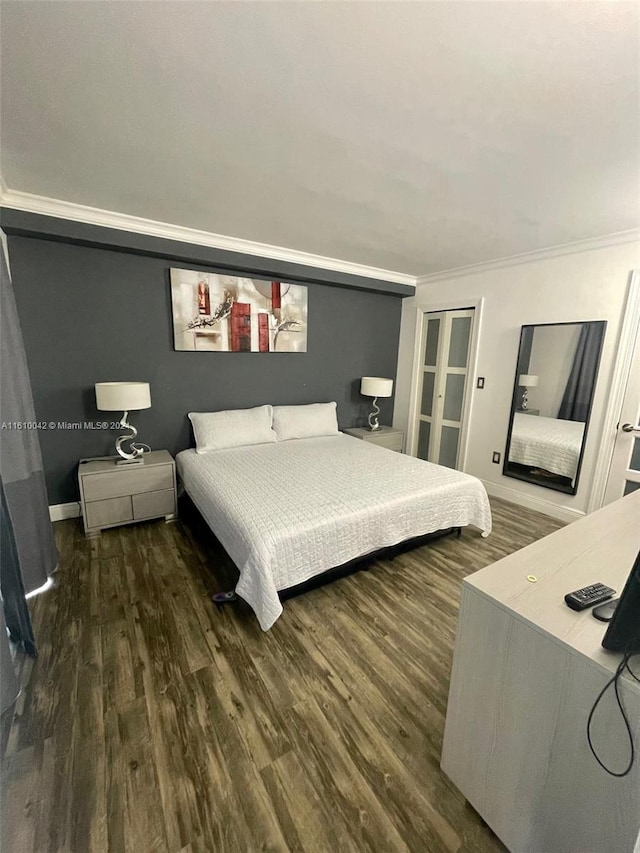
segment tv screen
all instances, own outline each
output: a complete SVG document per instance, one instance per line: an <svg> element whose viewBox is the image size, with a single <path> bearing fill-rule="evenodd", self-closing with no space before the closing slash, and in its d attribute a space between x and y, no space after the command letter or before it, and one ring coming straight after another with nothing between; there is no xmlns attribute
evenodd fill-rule
<svg viewBox="0 0 640 853"><path fill-rule="evenodd" d="M602 642L604 648L613 651L627 653L640 653L640 551L637 556L618 603L613 617L610 622Z"/></svg>

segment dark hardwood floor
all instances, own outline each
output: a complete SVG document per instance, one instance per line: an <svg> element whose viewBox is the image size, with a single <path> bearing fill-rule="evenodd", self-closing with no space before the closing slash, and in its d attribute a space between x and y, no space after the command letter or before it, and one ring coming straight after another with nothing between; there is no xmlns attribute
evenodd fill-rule
<svg viewBox="0 0 640 853"><path fill-rule="evenodd" d="M55 524L61 559L53 589L31 601L40 657L24 667L25 688L13 708L2 715L3 849L9 853L165 852L334 851L498 851L504 849L438 768L462 577L561 527L558 521L493 499L494 532L486 541L473 531L443 539L285 603L284 615L265 635L245 603L214 609L208 594L231 586L234 576L230 562L199 519L188 512L177 524L148 523L107 531L100 540L86 541L76 519Z"/></svg>

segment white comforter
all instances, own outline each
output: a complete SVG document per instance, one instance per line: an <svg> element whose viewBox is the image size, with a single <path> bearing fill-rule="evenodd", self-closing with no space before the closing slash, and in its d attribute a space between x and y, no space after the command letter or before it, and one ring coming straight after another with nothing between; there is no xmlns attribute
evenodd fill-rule
<svg viewBox="0 0 640 853"><path fill-rule="evenodd" d="M538 467L559 475L575 480L582 445L585 423L524 414L516 412L513 427L509 453L509 461L524 465Z"/></svg>
<svg viewBox="0 0 640 853"><path fill-rule="evenodd" d="M283 611L276 591L292 587L326 570L386 546L447 527L475 525L487 536L492 526L488 497L481 482L474 477L394 452L343 434L336 436L285 441L198 454L192 449L177 454L177 467L186 490L240 571L236 592L251 605L264 631L270 628Z"/></svg>

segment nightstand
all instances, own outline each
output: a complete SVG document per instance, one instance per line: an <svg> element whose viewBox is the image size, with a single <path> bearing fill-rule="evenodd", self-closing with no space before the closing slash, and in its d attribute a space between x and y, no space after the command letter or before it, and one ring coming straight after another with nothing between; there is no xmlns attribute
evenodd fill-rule
<svg viewBox="0 0 640 853"><path fill-rule="evenodd" d="M344 433L349 435L400 453L404 452L404 440L405 434L403 430L387 426L381 426L378 430L372 431L367 428L352 428L343 430Z"/></svg>
<svg viewBox="0 0 640 853"><path fill-rule="evenodd" d="M175 463L168 450L145 452L142 463L118 464L119 457L110 457L80 460L78 474L82 514L86 537L99 536L102 529L162 517L168 522L176 518L176 484Z"/></svg>

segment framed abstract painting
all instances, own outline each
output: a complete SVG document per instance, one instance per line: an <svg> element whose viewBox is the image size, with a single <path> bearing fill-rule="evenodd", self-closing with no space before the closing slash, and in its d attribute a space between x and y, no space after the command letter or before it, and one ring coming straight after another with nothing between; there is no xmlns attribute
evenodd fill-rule
<svg viewBox="0 0 640 853"><path fill-rule="evenodd" d="M307 287L286 282L270 281L183 269L170 268L170 277L175 351L286 352L295 353L307 351Z"/></svg>

